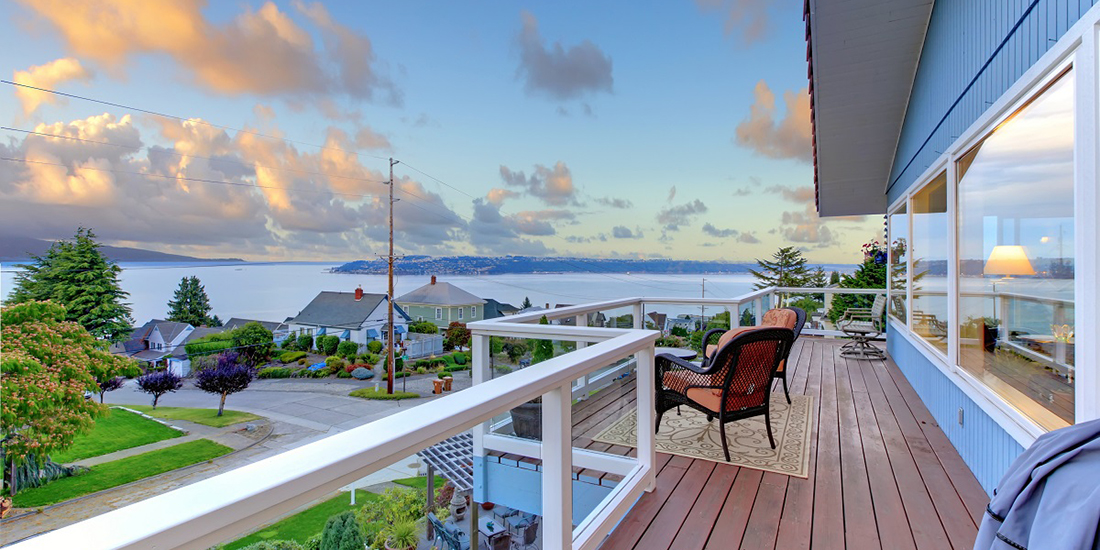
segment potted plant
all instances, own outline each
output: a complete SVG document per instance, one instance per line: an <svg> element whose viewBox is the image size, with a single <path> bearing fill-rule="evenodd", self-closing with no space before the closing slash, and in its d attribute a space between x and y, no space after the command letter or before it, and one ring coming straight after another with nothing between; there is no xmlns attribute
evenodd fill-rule
<svg viewBox="0 0 1100 550"><path fill-rule="evenodd" d="M392 524L387 530L387 535L385 543L386 550L414 550L417 546L419 539L418 527L415 521L400 521Z"/></svg>
<svg viewBox="0 0 1100 550"><path fill-rule="evenodd" d="M522 404L510 410L513 428L515 435L522 438L541 440L541 428L542 424L541 413L541 396L528 402Z"/></svg>

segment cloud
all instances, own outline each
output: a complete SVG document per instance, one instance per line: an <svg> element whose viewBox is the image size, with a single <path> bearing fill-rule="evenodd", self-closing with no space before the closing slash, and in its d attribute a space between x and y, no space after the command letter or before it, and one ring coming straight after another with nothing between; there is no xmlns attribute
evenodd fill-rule
<svg viewBox="0 0 1100 550"><path fill-rule="evenodd" d="M520 50L520 61L517 73L523 80L526 92L531 95L545 95L556 100L565 101L601 92L611 93L613 89L612 60L598 46L587 40L566 49L559 41L547 48L538 28L538 22L534 15L526 11L521 14L522 27L517 39Z"/></svg>
<svg viewBox="0 0 1100 550"><path fill-rule="evenodd" d="M797 92L788 91L784 92L785 113L781 120L776 120L775 96L762 79L756 85L754 91L754 101L750 108L750 115L736 127L735 142L768 157L780 159L794 159L807 162L812 161L811 134L808 89L804 88Z"/></svg>
<svg viewBox="0 0 1100 550"><path fill-rule="evenodd" d="M702 229L705 234L719 238L726 238L739 235L739 231L735 229L720 229L708 222L703 225Z"/></svg>
<svg viewBox="0 0 1100 550"><path fill-rule="evenodd" d="M74 80L89 81L93 76L92 72L82 66L79 60L69 57L57 59L42 65L33 66L26 70L14 72L12 80L17 83L39 88L50 89L61 83ZM63 100L61 96L21 87L15 87L16 96L21 103L24 117L28 117L32 114L44 103L55 104Z"/></svg>
<svg viewBox="0 0 1100 550"><path fill-rule="evenodd" d="M506 185L521 188L529 195L540 199L547 204L553 206L562 206L569 205L580 206L577 197L570 170L564 162L558 161L552 169L541 165L536 165L534 171L529 178L523 171L512 171L507 166L500 165L500 175Z"/></svg>
<svg viewBox="0 0 1100 550"><path fill-rule="evenodd" d="M738 197L742 197L751 195L752 191L748 188L736 188L732 193L733 196Z"/></svg>
<svg viewBox="0 0 1100 550"><path fill-rule="evenodd" d="M677 188L674 184L670 189L668 195L667 202L671 203L675 199L677 192Z"/></svg>
<svg viewBox="0 0 1100 550"><path fill-rule="evenodd" d="M77 56L94 60L116 70L122 69L131 58L143 54L163 54L169 56L199 85L218 93L303 96L335 93L362 100L372 100L384 93L390 103L400 103L400 92L375 70L376 63L369 39L335 22L320 4L295 4L325 38L324 52L315 47L311 35L270 0L254 11L250 8L226 22L208 20L202 12L206 2L197 1L147 0L140 2L121 0L44 0L25 3L59 30L69 49Z"/></svg>
<svg viewBox="0 0 1100 550"><path fill-rule="evenodd" d="M613 208L620 209L628 209L633 207L632 201L625 199L608 197L594 199L596 203Z"/></svg>
<svg viewBox="0 0 1100 550"><path fill-rule="evenodd" d="M615 226L612 230L612 236L617 239L639 239L644 237L643 232L639 229L632 230L624 226Z"/></svg>
<svg viewBox="0 0 1100 550"><path fill-rule="evenodd" d="M745 232L747 233L742 233L737 237L737 241L742 243L749 244L756 244L761 242L754 234Z"/></svg>
<svg viewBox="0 0 1100 550"><path fill-rule="evenodd" d="M779 185L774 185L765 189L765 192L779 194L785 199L791 202L800 203L810 203L815 202L815 190L812 186L798 187L797 188Z"/></svg>
<svg viewBox="0 0 1100 550"><path fill-rule="evenodd" d="M689 225L695 216L707 212L708 208L702 201L696 199L694 201L680 205L663 208L659 211L657 218L658 223L662 224L667 231L679 231L680 227L684 225Z"/></svg>
<svg viewBox="0 0 1100 550"><path fill-rule="evenodd" d="M559 210L542 210L540 211L526 211L506 216L503 221L518 234L537 236L546 236L556 234L556 230L551 222L563 220L572 220L576 217L570 212Z"/></svg>
<svg viewBox="0 0 1100 550"><path fill-rule="evenodd" d="M29 159L27 164L9 163L0 174L0 234L56 238L69 236L77 225L94 228L105 240L183 253L260 258L330 259L374 253L388 237L388 203L382 174L361 164L345 131L328 128L324 148L303 153L287 142L262 138L247 132L232 134L197 120L156 120L156 130L143 134L131 117L105 114L78 120L37 125L35 132L110 143L116 146L34 135L0 145L1 156ZM398 179L395 230L399 249L416 253L451 253L465 246L468 226L440 197L413 179Z"/></svg>
<svg viewBox="0 0 1100 550"><path fill-rule="evenodd" d="M388 138L385 136L376 132L367 126L359 126L355 134L354 143L359 149L389 151L393 151L393 147Z"/></svg>
<svg viewBox="0 0 1100 550"><path fill-rule="evenodd" d="M742 45L748 45L764 39L770 30L771 26L768 11L771 0L696 0L696 6L705 11L716 11L725 15L724 31L726 35L738 33L740 37Z"/></svg>
<svg viewBox="0 0 1100 550"><path fill-rule="evenodd" d="M488 193L486 199L488 202L498 207L502 205L506 200L520 197L521 195L514 191L498 188L492 188Z"/></svg>
<svg viewBox="0 0 1100 550"><path fill-rule="evenodd" d="M501 214L498 207L481 198L473 200L473 216L468 227L469 242L481 254L545 255L554 252L541 241L522 238L516 230L515 218L507 217Z"/></svg>
<svg viewBox="0 0 1100 550"><path fill-rule="evenodd" d="M782 213L779 231L782 236L790 242L814 244L817 248L821 248L836 244L836 236L818 215L813 204L808 204L804 212L786 211Z"/></svg>

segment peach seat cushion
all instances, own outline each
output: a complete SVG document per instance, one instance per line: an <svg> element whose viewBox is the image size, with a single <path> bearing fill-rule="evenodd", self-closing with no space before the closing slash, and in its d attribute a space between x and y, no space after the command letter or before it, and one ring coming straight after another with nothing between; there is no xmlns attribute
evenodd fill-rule
<svg viewBox="0 0 1100 550"><path fill-rule="evenodd" d="M748 330L770 327L777 327L794 329L797 322L797 315L792 309L770 309L764 314L761 325L757 326L750 326L736 327L722 334L719 339L717 344L707 345L705 353L706 357L710 358L723 346L736 336ZM783 371L785 366L785 359L779 366L778 371Z"/></svg>

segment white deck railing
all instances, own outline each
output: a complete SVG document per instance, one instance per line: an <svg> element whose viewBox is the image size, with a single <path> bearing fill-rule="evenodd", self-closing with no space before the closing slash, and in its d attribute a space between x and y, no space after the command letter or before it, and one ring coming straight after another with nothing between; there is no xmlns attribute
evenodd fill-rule
<svg viewBox="0 0 1100 550"><path fill-rule="evenodd" d="M473 428L476 454L492 448L542 459L543 548L596 548L643 493L655 485L653 433L654 420L653 351L658 332L643 329L645 306L677 304L726 307L734 318L750 303L758 319L765 306L775 304L775 292L875 294L883 290L768 288L731 299L627 298L471 323L474 386L330 437L16 544L16 549L96 548L205 548L243 535L435 443ZM622 457L571 448L571 403L579 388L582 395L627 369L637 369L637 409L651 413L638 416L638 457ZM489 377L490 336L577 341L577 350L495 379ZM623 481L573 530L572 524L571 474L573 465L623 475ZM486 434L487 421L541 395L543 404L542 443ZM630 307L633 315L633 328L583 327L587 314ZM537 324L543 314L550 320L574 317L578 326ZM613 375L605 375L611 365L617 365Z"/></svg>

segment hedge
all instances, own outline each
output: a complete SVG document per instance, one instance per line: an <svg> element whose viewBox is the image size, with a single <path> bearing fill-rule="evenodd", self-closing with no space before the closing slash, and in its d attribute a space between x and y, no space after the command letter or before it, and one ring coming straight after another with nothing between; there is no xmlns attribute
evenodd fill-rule
<svg viewBox="0 0 1100 550"><path fill-rule="evenodd" d="M376 354L380 353L383 349L383 345L380 341L374 340L367 343L367 348L371 353Z"/></svg>
<svg viewBox="0 0 1100 550"><path fill-rule="evenodd" d="M259 371L257 377L262 379L273 378L289 378L294 376L295 370L293 369L282 367L268 367Z"/></svg>
<svg viewBox="0 0 1100 550"><path fill-rule="evenodd" d="M279 356L279 361L283 363L290 363L295 362L307 356L307 353L302 351L290 351L284 353Z"/></svg>

